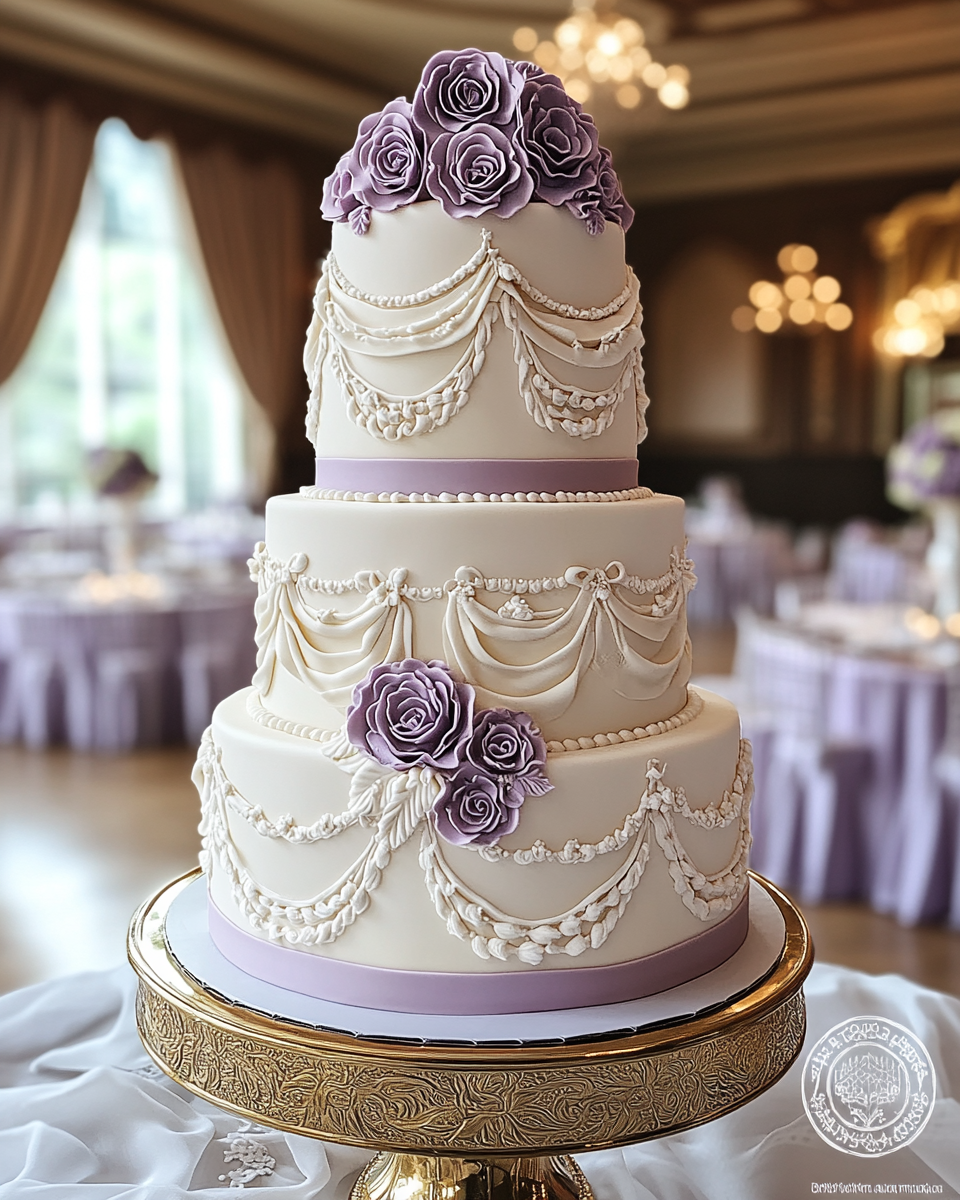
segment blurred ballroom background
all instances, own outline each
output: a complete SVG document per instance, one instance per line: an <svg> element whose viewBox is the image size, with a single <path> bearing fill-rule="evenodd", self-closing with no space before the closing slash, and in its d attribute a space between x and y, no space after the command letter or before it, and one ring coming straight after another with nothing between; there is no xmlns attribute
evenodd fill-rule
<svg viewBox="0 0 960 1200"><path fill-rule="evenodd" d="M797 895L812 923L820 959L905 976L960 995L960 137L960 0L577 0L250 0L0 0L0 990L122 960L125 925L136 903L196 860L198 804L189 776L195 746L217 700L249 681L253 663L253 596L245 561L262 532L264 498L312 482L312 451L302 432L307 392L299 359L313 288L330 233L318 214L322 183L366 114L412 89L432 52L473 45L542 63L594 114L637 215L626 244L644 296L650 436L640 449L640 482L688 498L690 549L700 581L689 602L697 679L737 700L757 754L754 866Z"/></svg>

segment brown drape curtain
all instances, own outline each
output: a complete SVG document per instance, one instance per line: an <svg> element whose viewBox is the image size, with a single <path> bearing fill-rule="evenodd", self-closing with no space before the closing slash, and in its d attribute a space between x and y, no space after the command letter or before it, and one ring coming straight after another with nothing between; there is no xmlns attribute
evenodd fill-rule
<svg viewBox="0 0 960 1200"><path fill-rule="evenodd" d="M55 101L41 108L32 108L13 94L0 92L0 384L11 375L30 343L53 285L78 209L85 180L91 161L96 128L63 102Z"/></svg>
<svg viewBox="0 0 960 1200"><path fill-rule="evenodd" d="M301 185L293 170L278 161L251 165L223 146L202 150L179 148L182 173L209 279L227 337L248 386L278 431L283 428L295 399L302 370L300 362L306 323L307 280L304 265L303 207Z"/></svg>

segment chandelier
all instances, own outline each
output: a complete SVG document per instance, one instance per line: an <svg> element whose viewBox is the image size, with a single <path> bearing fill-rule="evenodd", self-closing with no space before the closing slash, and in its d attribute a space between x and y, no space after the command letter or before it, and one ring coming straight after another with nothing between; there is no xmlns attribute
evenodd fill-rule
<svg viewBox="0 0 960 1200"><path fill-rule="evenodd" d="M688 103L690 74L686 67L676 64L665 66L655 61L646 46L644 30L637 21L616 11L611 0L573 0L573 13L555 28L552 40L541 40L535 29L525 26L517 29L513 36L514 46L545 70L558 76L570 96L583 105L603 89L610 90L619 106L627 110L637 108L643 100L643 87L655 92L661 104L670 109L681 109Z"/></svg>
<svg viewBox="0 0 960 1200"><path fill-rule="evenodd" d="M783 276L779 284L763 280L755 281L748 290L750 304L737 307L731 317L734 328L743 333L754 329L770 334L795 328L810 333L817 333L825 326L834 331L846 330L853 322L853 313L849 306L839 301L842 286L833 276L815 274L818 256L811 246L791 243L781 248L776 259Z"/></svg>
<svg viewBox="0 0 960 1200"><path fill-rule="evenodd" d="M918 285L893 305L890 319L874 333L874 347L883 354L895 358L935 357L941 353L944 347L945 334L960 331L960 281L950 280L937 287Z"/></svg>

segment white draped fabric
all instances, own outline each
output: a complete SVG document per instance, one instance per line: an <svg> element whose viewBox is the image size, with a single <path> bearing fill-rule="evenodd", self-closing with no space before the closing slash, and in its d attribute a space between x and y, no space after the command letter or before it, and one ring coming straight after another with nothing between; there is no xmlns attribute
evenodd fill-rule
<svg viewBox="0 0 960 1200"><path fill-rule="evenodd" d="M645 435L643 414L647 404L640 353L643 342L638 279L629 267L623 291L603 308L581 309L554 301L532 286L493 246L490 231L483 230L481 245L471 259L446 279L421 292L403 296L373 296L353 286L343 274L332 253L326 258L314 299L314 313L303 357L311 391L307 420L308 438L317 441L323 369L328 366L343 391L351 420L374 436L388 441L428 433L446 424L468 402L472 385L483 364L493 325L500 317L512 334L521 394L529 414L542 428L584 438L598 436L609 426L623 398L632 391L636 401L639 442ZM351 364L351 353L378 358L414 355L462 344L465 348L455 365L431 389L412 396L396 396L371 386ZM613 386L595 390L572 387L555 378L545 365L541 351L577 368L621 368ZM384 313L400 311L410 315L407 325L384 324Z"/></svg>
<svg viewBox="0 0 960 1200"><path fill-rule="evenodd" d="M267 1200L344 1200L370 1152L279 1132L249 1123L191 1095L151 1065L137 1036L134 1019L134 976L126 966L110 971L71 976L0 997L0 1189L5 1200L216 1200L243 1183ZM877 1014L907 1026L927 1045L937 1073L938 1097L929 1124L912 1145L872 1162L841 1153L821 1141L803 1112L800 1087L802 1060L762 1098L713 1123L658 1141L578 1156L598 1200L805 1200L818 1184L891 1185L899 1195L938 1188L944 1198L960 1193L960 1155L955 1134L960 1125L960 1001L893 976L874 977L818 963L807 982L808 1035L804 1052L835 1024L861 1014Z"/></svg>

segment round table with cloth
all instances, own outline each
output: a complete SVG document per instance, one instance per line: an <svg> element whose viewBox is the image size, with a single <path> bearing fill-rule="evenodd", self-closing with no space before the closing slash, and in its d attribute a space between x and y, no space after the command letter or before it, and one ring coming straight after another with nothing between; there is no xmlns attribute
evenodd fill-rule
<svg viewBox="0 0 960 1200"><path fill-rule="evenodd" d="M661 1140L578 1156L597 1200L801 1200L825 1184L854 1185L849 1192L877 1192L881 1184L897 1193L960 1195L960 1001L893 976L872 977L835 966L816 965L805 987L809 1026L805 1050L786 1076L759 1099L713 1123ZM241 1185L278 1200L344 1200L370 1152L272 1131L223 1112L172 1083L147 1059L134 1027L134 976L127 968L70 976L0 997L0 1195L5 1200L177 1200L182 1197L212 1200ZM810 1124L802 1106L800 1080L807 1049L832 1026L857 1016L879 1016L903 1024L924 1042L937 1072L937 1099L928 1125L912 1143L875 1161L854 1157L825 1144Z"/></svg>
<svg viewBox="0 0 960 1200"><path fill-rule="evenodd" d="M777 583L792 572L791 543L786 531L777 526L745 524L731 529L719 530L689 522L688 527L687 556L694 561L697 584L687 599L687 613L691 624L723 624L732 621L741 606L763 614L772 613Z"/></svg>
<svg viewBox="0 0 960 1200"><path fill-rule="evenodd" d="M831 603L809 606L793 624L740 614L735 676L700 678L696 682L730 696L739 706L745 735L753 742L756 791L751 816L754 839L751 866L810 902L861 898L907 925L946 917L960 926L960 841L957 818L960 772L946 770L960 753L960 709L949 721L958 728L947 738L948 711L958 710L957 644L953 639L926 641L910 629L911 610L894 607Z"/></svg>
<svg viewBox="0 0 960 1200"><path fill-rule="evenodd" d="M253 586L240 576L213 584L187 578L166 582L158 577L137 575L133 581L144 590L151 584L156 595L110 596L111 576L94 577L89 587L105 593L101 598L64 585L53 588L13 588L0 590L0 743L20 741L34 748L65 740L74 750L124 751L134 747L181 741L198 741L218 700L249 683L255 666Z"/></svg>

